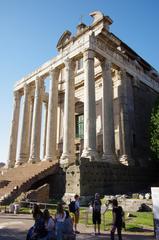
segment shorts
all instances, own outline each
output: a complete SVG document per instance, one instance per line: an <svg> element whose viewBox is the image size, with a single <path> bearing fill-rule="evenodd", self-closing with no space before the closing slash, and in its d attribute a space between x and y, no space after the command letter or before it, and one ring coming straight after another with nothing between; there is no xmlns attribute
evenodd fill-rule
<svg viewBox="0 0 159 240"><path fill-rule="evenodd" d="M76 212L72 214L73 218L73 220L74 224L78 224L79 222L79 212Z"/></svg>
<svg viewBox="0 0 159 240"><path fill-rule="evenodd" d="M93 212L92 218L93 224L101 224L101 213L99 212Z"/></svg>

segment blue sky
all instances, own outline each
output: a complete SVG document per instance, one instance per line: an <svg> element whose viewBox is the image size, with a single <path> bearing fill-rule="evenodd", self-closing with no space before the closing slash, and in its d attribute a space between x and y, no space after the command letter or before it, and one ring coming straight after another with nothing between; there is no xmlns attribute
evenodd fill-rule
<svg viewBox="0 0 159 240"><path fill-rule="evenodd" d="M59 38L63 32L67 29L75 33L77 24L79 23L82 15L83 22L89 25L91 22L90 12L97 10L101 11L112 18L114 22L110 30L132 48L159 71L159 16L158 12L159 8L159 0L62 0L0 0L0 161L6 162L8 154L9 140L12 117L13 94L12 94L15 83L28 73L29 73L49 59L56 55L56 45Z"/></svg>

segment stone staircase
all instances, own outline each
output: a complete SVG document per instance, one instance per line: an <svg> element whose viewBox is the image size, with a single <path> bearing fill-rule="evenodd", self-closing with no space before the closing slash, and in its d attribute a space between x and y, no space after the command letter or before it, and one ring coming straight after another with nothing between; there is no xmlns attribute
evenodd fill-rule
<svg viewBox="0 0 159 240"><path fill-rule="evenodd" d="M12 202L23 192L24 192L28 191L31 186L38 181L50 175L54 174L58 171L59 167L59 164L57 163L50 162L46 161L42 161L40 162L35 164L29 163L19 166L15 168L8 169L4 169L0 176L0 182L4 184L0 184L0 203L3 204L8 204Z"/></svg>

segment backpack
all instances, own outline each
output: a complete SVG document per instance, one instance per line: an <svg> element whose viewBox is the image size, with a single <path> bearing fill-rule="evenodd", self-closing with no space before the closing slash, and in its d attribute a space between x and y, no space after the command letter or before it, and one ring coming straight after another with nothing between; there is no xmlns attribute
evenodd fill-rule
<svg viewBox="0 0 159 240"><path fill-rule="evenodd" d="M70 212L75 213L76 211L75 205L75 201L71 201L69 205L68 204L69 210Z"/></svg>

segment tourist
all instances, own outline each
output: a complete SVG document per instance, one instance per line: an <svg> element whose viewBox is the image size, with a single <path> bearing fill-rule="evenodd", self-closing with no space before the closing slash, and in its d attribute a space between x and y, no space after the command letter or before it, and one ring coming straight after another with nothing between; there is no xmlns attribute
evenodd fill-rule
<svg viewBox="0 0 159 240"><path fill-rule="evenodd" d="M92 202L91 201L92 211L93 211L92 214L92 221L94 225L94 234L96 235L100 235L100 231L101 217L101 204L100 195L97 193L96 193L94 198ZM98 232L97 234L97 229L96 229L98 226Z"/></svg>
<svg viewBox="0 0 159 240"><path fill-rule="evenodd" d="M26 240L33 240L42 238L47 239L47 233L48 233L46 229L45 228L45 224L43 214L40 209L38 205L36 204L34 204L32 212L33 218L35 221L34 225L30 228L27 235Z"/></svg>
<svg viewBox="0 0 159 240"><path fill-rule="evenodd" d="M55 222L53 218L51 217L49 212L48 209L45 209L43 213L45 223L45 227L48 233L47 236L47 240L50 240L55 239Z"/></svg>
<svg viewBox="0 0 159 240"><path fill-rule="evenodd" d="M122 231L123 219L122 221L123 215L124 215L123 210L121 206L118 206L118 202L117 199L113 199L112 202L112 214L113 218L111 232L111 240L114 240L114 237L116 229L117 229L118 237L119 240L122 240L122 236L121 231Z"/></svg>
<svg viewBox="0 0 159 240"><path fill-rule="evenodd" d="M64 223L66 216L66 212L64 211L63 204L61 203L59 203L57 207L57 209L55 217L55 229L56 239L58 240L62 240L63 238L63 233Z"/></svg>
<svg viewBox="0 0 159 240"><path fill-rule="evenodd" d="M73 223L73 221L69 214L69 213L66 209L65 213L66 211L66 217L64 223L63 232L66 237L67 235L69 239L72 238L70 239L74 238Z"/></svg>
<svg viewBox="0 0 159 240"><path fill-rule="evenodd" d="M77 225L79 222L80 208L79 197L80 196L76 194L74 197L75 201L75 206L74 219L74 223L75 233L77 234L81 233L77 230Z"/></svg>

